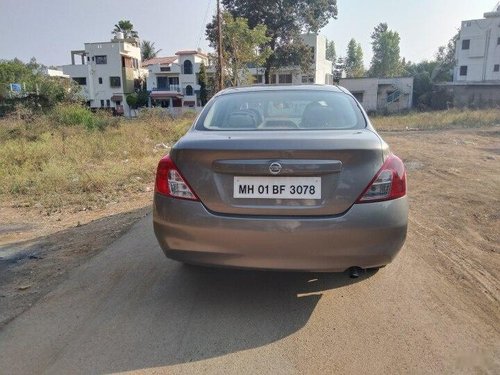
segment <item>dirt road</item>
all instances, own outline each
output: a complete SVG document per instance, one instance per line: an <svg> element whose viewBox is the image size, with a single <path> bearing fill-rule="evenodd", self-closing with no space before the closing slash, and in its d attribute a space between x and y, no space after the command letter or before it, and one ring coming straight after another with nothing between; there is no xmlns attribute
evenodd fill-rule
<svg viewBox="0 0 500 375"><path fill-rule="evenodd" d="M353 281L344 274L300 274L248 272L187 267L164 258L152 234L150 214L108 248L72 272L67 280L0 331L0 372L8 374L29 373L101 373L135 371L164 373L264 373L289 374L342 373L354 371L376 373L500 373L499 206L500 195L499 130L491 129L481 130L384 134L394 151L404 157L408 167L411 211L408 237L405 247L394 263L376 273L371 273Z"/></svg>

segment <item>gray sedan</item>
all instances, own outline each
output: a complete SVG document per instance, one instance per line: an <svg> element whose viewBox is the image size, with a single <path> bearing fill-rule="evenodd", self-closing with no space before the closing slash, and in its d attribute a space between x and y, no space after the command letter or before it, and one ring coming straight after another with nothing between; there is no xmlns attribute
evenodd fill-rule
<svg viewBox="0 0 500 375"><path fill-rule="evenodd" d="M407 230L408 206L406 192L406 171L403 163L389 148L372 126L366 114L353 96L340 86L260 86L225 89L212 98L195 121L192 127L158 164L154 198L154 232L167 257L188 263L245 268L312 271L340 271L383 267L392 261L404 243Z"/></svg>

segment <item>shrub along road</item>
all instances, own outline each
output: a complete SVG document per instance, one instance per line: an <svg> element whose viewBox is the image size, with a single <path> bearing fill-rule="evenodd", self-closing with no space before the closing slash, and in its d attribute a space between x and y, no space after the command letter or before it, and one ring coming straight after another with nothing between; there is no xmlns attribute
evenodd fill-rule
<svg viewBox="0 0 500 375"><path fill-rule="evenodd" d="M164 258L153 236L150 214L138 221L131 229L107 248L70 273L65 281L0 331L0 367L4 373L98 373L124 371L183 373L328 373L352 371L378 373L500 373L500 282L499 236L500 230L500 131L498 126L480 129L408 132L396 132L383 135L394 151L403 157L409 171L410 223L407 243L394 263L376 273L369 273L354 281L343 274L272 273L207 269L184 266Z"/></svg>

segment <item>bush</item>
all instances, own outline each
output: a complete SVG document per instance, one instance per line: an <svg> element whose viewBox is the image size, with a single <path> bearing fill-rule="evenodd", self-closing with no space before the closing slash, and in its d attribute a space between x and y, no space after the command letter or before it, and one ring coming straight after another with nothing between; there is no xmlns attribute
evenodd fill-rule
<svg viewBox="0 0 500 375"><path fill-rule="evenodd" d="M110 125L116 126L119 120L114 118L108 113L102 112L100 111L95 113L86 107L76 104L64 104L66 105L58 104L51 113L51 117L55 123L60 126L82 126L89 130L103 130Z"/></svg>
<svg viewBox="0 0 500 375"><path fill-rule="evenodd" d="M138 97L136 93L131 93L133 94L128 94L126 97L126 102L128 106L132 109L136 109L137 107L137 105Z"/></svg>
<svg viewBox="0 0 500 375"><path fill-rule="evenodd" d="M139 120L148 121L170 121L174 120L174 116L168 111L163 108L156 107L154 108L144 108L138 111L138 118Z"/></svg>

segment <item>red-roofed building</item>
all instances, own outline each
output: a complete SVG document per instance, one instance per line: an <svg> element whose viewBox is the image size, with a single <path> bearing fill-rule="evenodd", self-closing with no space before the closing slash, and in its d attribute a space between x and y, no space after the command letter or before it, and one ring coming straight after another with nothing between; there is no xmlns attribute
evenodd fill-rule
<svg viewBox="0 0 500 375"><path fill-rule="evenodd" d="M169 57L158 57L150 59L143 61L142 66L145 67L152 65L160 64L167 65L172 63L176 61L179 58L176 56L171 56Z"/></svg>
<svg viewBox="0 0 500 375"><path fill-rule="evenodd" d="M181 50L176 52L176 55L198 55L206 57L208 57L208 55L201 51L191 50Z"/></svg>

